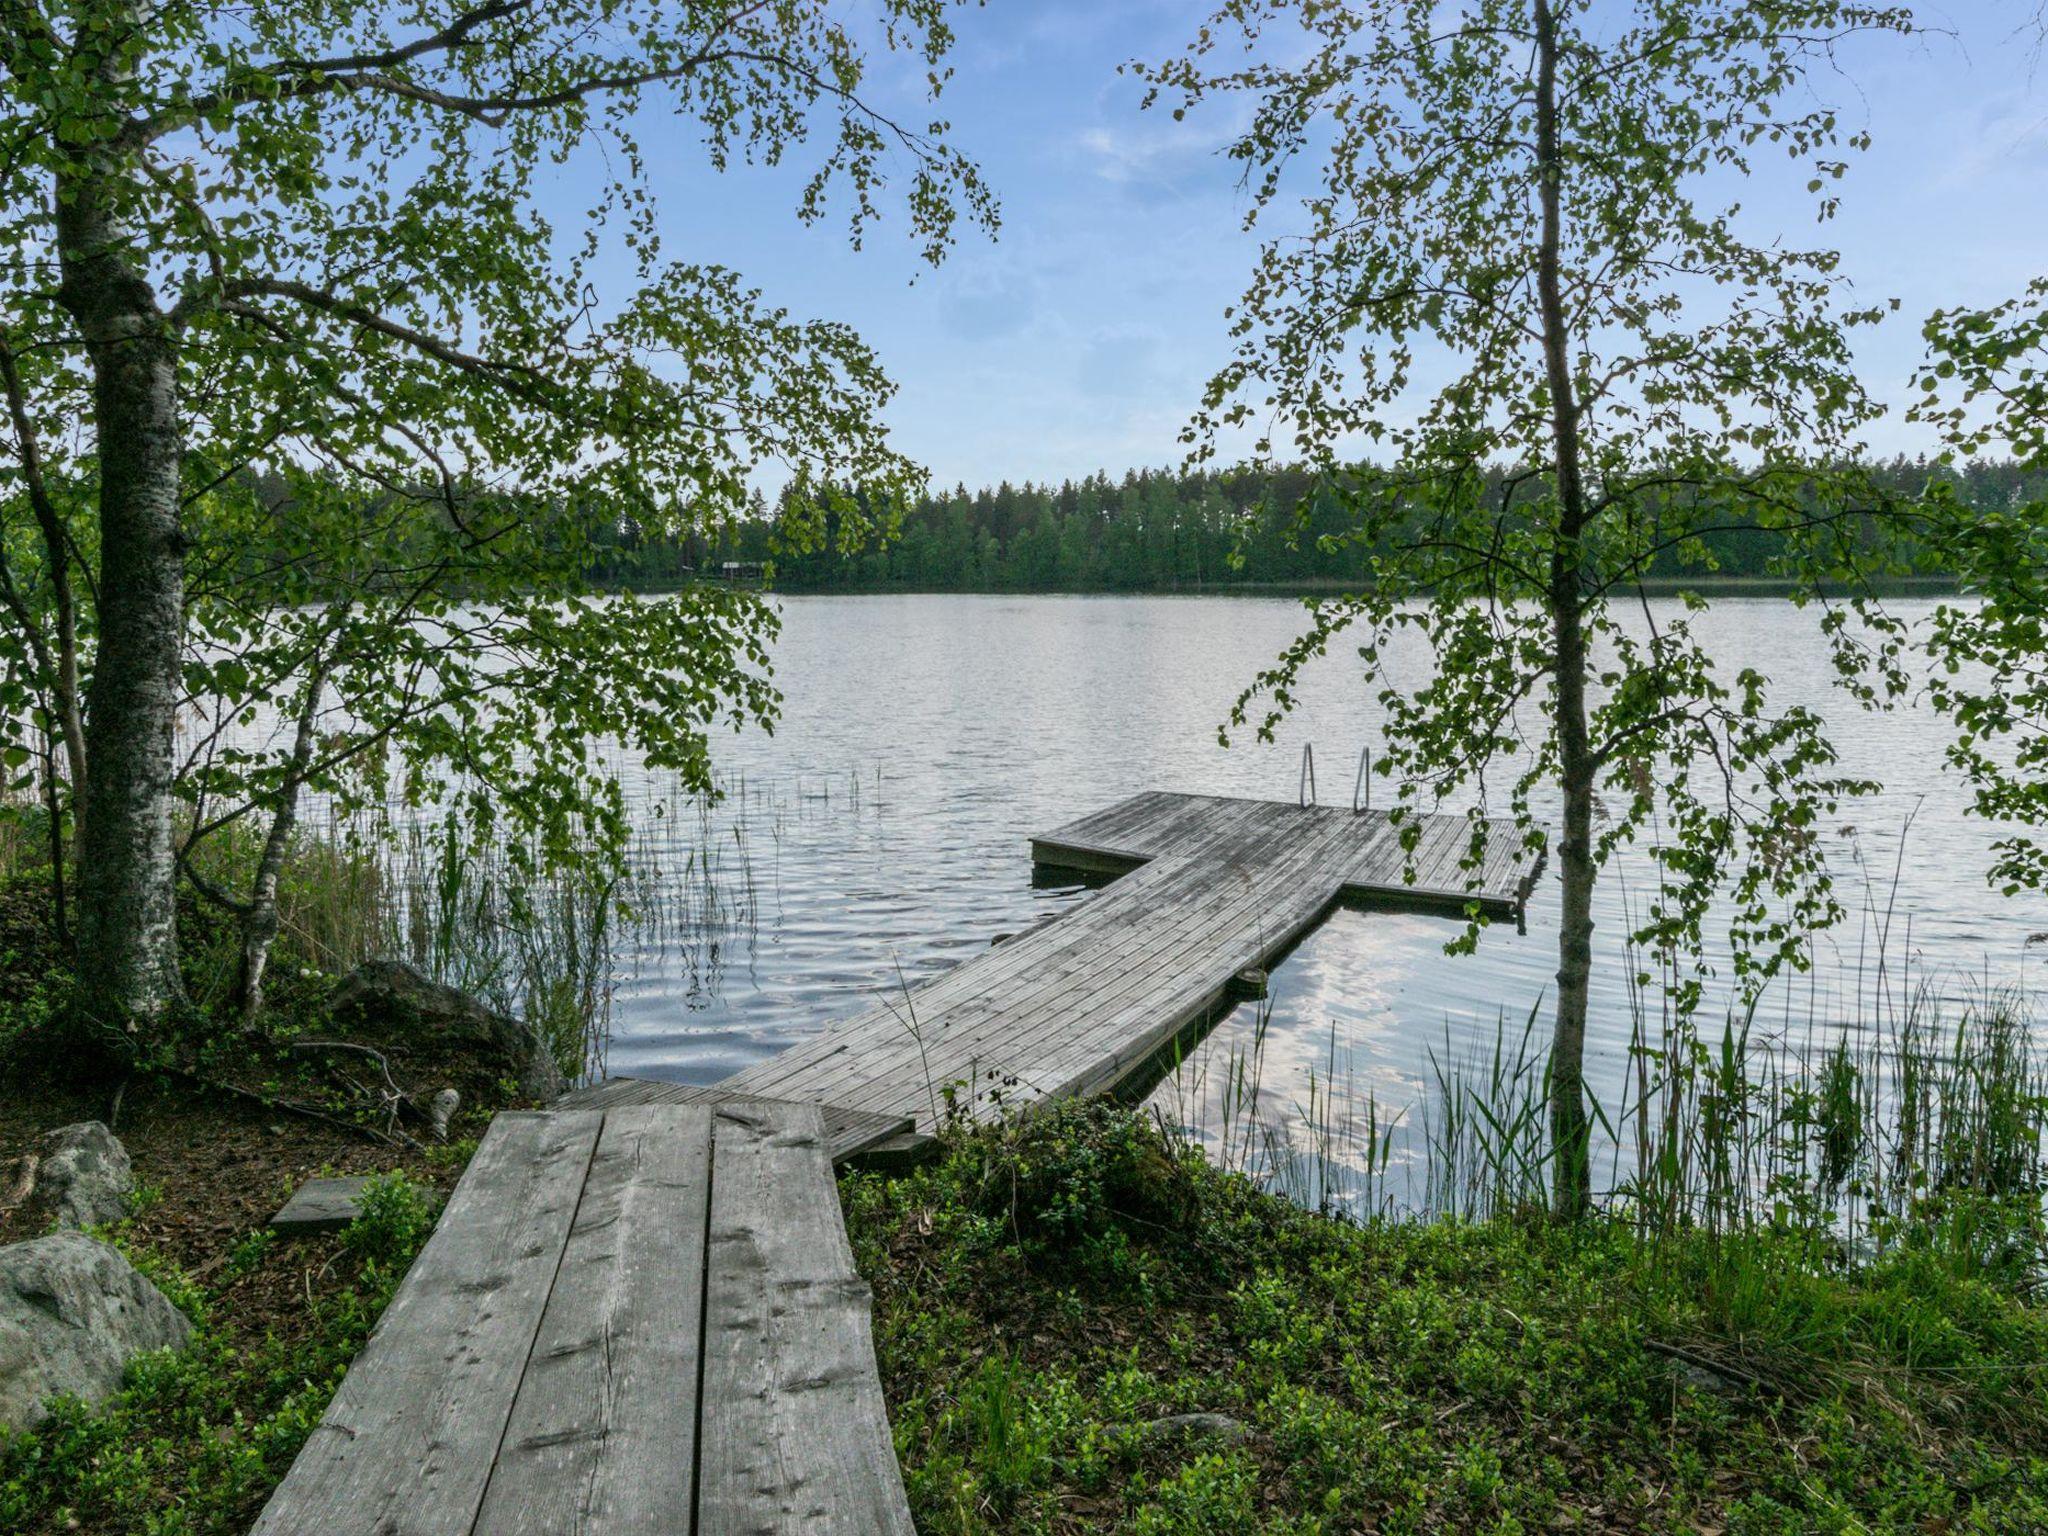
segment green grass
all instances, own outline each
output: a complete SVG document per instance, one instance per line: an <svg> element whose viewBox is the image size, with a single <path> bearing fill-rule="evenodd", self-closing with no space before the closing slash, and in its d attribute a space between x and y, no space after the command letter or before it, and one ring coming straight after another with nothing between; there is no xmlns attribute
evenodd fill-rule
<svg viewBox="0 0 2048 1536"><path fill-rule="evenodd" d="M2018 1290L1906 1247L1849 1273L1819 1262L1803 1236L1678 1234L1648 1246L1618 1217L1570 1230L1518 1219L1336 1222L1269 1195L1166 1140L1134 1113L1088 1107L953 1140L941 1163L901 1179L849 1176L842 1189L858 1263L877 1288L877 1347L913 1507L923 1531L1277 1532L1634 1530L1687 1532L2048 1531L2048 1315ZM1149 1419L1190 1410L1229 1413L1251 1429L1244 1444L1156 1445L1135 1433Z"/></svg>

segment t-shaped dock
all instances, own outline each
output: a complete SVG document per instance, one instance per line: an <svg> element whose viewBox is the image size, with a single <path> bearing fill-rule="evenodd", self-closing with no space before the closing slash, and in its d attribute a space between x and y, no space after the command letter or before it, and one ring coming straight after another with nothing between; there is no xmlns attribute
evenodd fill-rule
<svg viewBox="0 0 2048 1536"><path fill-rule="evenodd" d="M1351 902L1516 916L1531 884L1520 840L1510 825L1452 816L1416 817L1412 851L1389 814L1149 791L1032 840L1039 865L1121 876L1091 899L922 985L882 996L872 1007L706 1091L617 1078L565 1101L581 1105L732 1094L819 1104L848 1129L834 1153L911 1151L950 1113L976 1119L1050 1098L1106 1094L1124 1086L1173 1042L1211 1018L1240 975L1275 962L1338 905Z"/></svg>

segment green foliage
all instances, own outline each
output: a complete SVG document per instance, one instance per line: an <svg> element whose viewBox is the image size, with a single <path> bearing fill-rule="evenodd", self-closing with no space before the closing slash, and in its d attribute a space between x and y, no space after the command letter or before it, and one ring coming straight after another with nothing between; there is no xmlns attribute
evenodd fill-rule
<svg viewBox="0 0 2048 1536"><path fill-rule="evenodd" d="M131 595L98 579L104 521L84 315L121 311L162 346L176 373L179 524L172 548L129 552L139 562L184 561L183 686L195 716L174 765L188 816L180 857L246 818L270 822L313 793L346 811L390 798L458 806L466 836L543 869L618 854L627 832L618 788L588 747L602 735L708 788L707 733L775 715L766 661L774 614L750 595L699 588L659 599L600 595L592 566L622 524L673 536L714 534L745 512L758 465L781 466L795 502L780 537L798 549L831 532L848 549L875 530L862 508L899 502L922 482L889 442L879 414L894 390L871 351L843 324L792 316L728 269L667 255L642 134L665 111L664 145L697 144L714 170L816 154L794 211L807 224L839 213L856 245L899 194L905 229L926 261L943 257L962 217L993 230L994 200L930 112L899 116L875 101L870 47L915 58L909 91L933 106L946 81L953 0L881 0L859 26L819 0L746 5L619 0L474 5L437 18L373 4L181 7L134 27L126 4L19 1L0 41L0 109L16 152L0 168L0 345L10 464L0 512L0 757L17 776L82 709L101 621ZM120 231L110 252L64 250L57 215L89 205ZM539 209L541 185L566 172L589 187L582 218L558 228ZM261 894L214 890L222 905L261 905Z"/></svg>
<svg viewBox="0 0 2048 1536"><path fill-rule="evenodd" d="M314 1300L311 1332L288 1341L272 1334L250 1350L237 1348L211 1294L144 1249L130 1255L198 1324L195 1342L182 1352L142 1357L132 1365L122 1392L98 1408L60 1400L45 1426L0 1440L0 1529L38 1533L85 1529L113 1536L227 1536L244 1531L307 1437L431 1228L424 1192L397 1174L372 1183L363 1220L350 1229L342 1250L353 1270L353 1282ZM276 1257L269 1233L256 1230L237 1240L215 1285L225 1289Z"/></svg>
<svg viewBox="0 0 2048 1536"><path fill-rule="evenodd" d="M359 1195L360 1215L342 1231L343 1246L361 1262L366 1274L395 1274L400 1277L433 1228L436 1213L431 1190L395 1172L372 1179Z"/></svg>
<svg viewBox="0 0 2048 1536"><path fill-rule="evenodd" d="M1353 512L1353 528L1320 542L1374 550L1359 594L1312 605L1309 627L1238 699L1229 723L1270 737L1308 663L1350 634L1385 723L1378 769L1398 781L1401 813L1503 794L1526 852L1552 851L1538 797L1554 790L1562 914L1547 1102L1554 1209L1581 1215L1589 1193L1583 1063L1595 882L1621 846L1650 839L1657 872L1636 937L1693 962L1673 979L1682 1009L1704 995L1709 914L1725 914L1736 976L1749 988L1807 959L1813 932L1842 916L1816 832L1846 798L1877 787L1843 772L1817 712L1773 705L1761 670L1725 674L1695 632L1696 592L1679 618L1658 619L1643 599L1655 563L1711 572L1710 534L1742 528L1771 543L1770 566L1815 602L1842 686L1873 704L1905 690L1901 635L1867 602L1869 577L1904 564L1890 540L1861 537L1885 503L1855 466L1861 428L1878 412L1857 378L1849 335L1882 311L1847 306L1835 255L1755 233L1727 186L1782 158L1805 170L1822 220L1835 212L1834 183L1867 139L1804 89L1845 34L1912 30L1905 10L1830 0L1760 7L1743 0L1643 0L1597 7L1566 0L1482 0L1448 17L1430 0L1251 0L1222 7L1182 56L1139 71L1177 118L1216 100L1247 99L1250 119L1227 148L1252 195L1247 223L1270 230L1304 166L1299 227L1268 234L1230 329L1233 347L1184 437L1199 464L1248 441L1255 458L1301 455ZM1406 684L1385 660L1402 640L1431 656L1426 682ZM1488 821L1474 818L1465 869L1486 859ZM1385 470L1354 468L1361 451L1388 456ZM1825 596L1829 581L1849 584L1846 606Z"/></svg>
<svg viewBox="0 0 2048 1536"><path fill-rule="evenodd" d="M1186 1226L1167 1232L1114 1204L1102 1218L1147 1263L1148 1286L1082 1266L1046 1264L1046 1249L986 1210L992 1185L1031 1183L1057 1146L1062 1165L1113 1165L1158 1133L1138 1115L1098 1110L1039 1144L1000 1126L955 1136L940 1162L903 1179L849 1176L841 1187L857 1261L875 1286L878 1354L917 1521L930 1532L1492 1530L1604 1528L1656 1531L2030 1530L2048 1520L2048 1421L2038 1387L2048 1316L2019 1289L1903 1251L1852 1274L1767 1228L1734 1243L1697 1230L1647 1245L1622 1221L1565 1228L1514 1221L1346 1223L1316 1216L1197 1161L1175 1165L1194 1190ZM1197 1411L1228 1413L1249 1430L1242 1445L1139 1434L1151 1418Z"/></svg>
<svg viewBox="0 0 2048 1536"><path fill-rule="evenodd" d="M1098 1102L1063 1106L1017 1122L984 1180L976 1208L1012 1233L1023 1250L1054 1262L1067 1262L1074 1256L1105 1258L1101 1244L1127 1222L1141 1223L1165 1236L1188 1229L1198 1217L1196 1187L1186 1149L1173 1147L1149 1124Z"/></svg>
<svg viewBox="0 0 2048 1536"><path fill-rule="evenodd" d="M2013 830L1998 838L1989 879L2007 894L2048 886L2048 850L2038 829L2048 825L2048 499L2032 486L1988 508L1957 496L1946 479L1933 484L1924 507L1928 541L1953 568L1973 602L1944 605L1934 617L1926 642L1936 664L1928 694L1956 725L1948 757L1974 788L1978 813ZM2041 365L2048 342L2048 278L2034 280L2023 297L1981 310L1937 311L1924 327L1931 360L1918 378L1922 396L1911 414L1940 428L1952 454L1974 457L1995 441L2030 469L2048 460L2048 380Z"/></svg>
<svg viewBox="0 0 2048 1536"><path fill-rule="evenodd" d="M1439 27L1435 7L1392 0L1301 7L1272 0L1226 8L1185 56L1145 70L1153 95L1180 115L1216 98L1248 97L1253 120L1230 147L1255 194L1254 220L1276 220L1302 161L1301 227L1272 235L1231 329L1235 345L1187 436L1200 459L1253 432L1258 455L1302 454L1354 517L1325 547L1367 547L1369 590L1314 607L1311 627L1238 703L1233 723L1268 729L1292 703L1299 670L1350 630L1388 723L1380 770L1400 781L1406 803L1504 793L1530 847L1548 843L1534 797L1574 773L1590 773L1608 813L1591 851L1597 864L1659 822L1660 882L1645 907L1644 942L1698 954L1701 924L1723 894L1738 966L1759 977L1800 956L1813 929L1839 915L1811 830L1861 784L1842 774L1816 714L1771 705L1762 674L1723 677L1686 618L1651 624L1632 612L1650 570L1711 576L1722 540L1746 532L1765 542L1765 569L1794 581L1862 580L1892 557L1863 538L1886 500L1843 462L1875 409L1856 380L1847 335L1877 312L1841 308L1833 253L1746 238L1746 221L1710 201L1725 178L1786 157L1810 167L1823 218L1859 133L1793 92L1843 32L1907 29L1904 12L1852 5L1637 4L1556 10L1555 152L1534 142L1538 81L1529 0L1497 0ZM1895 636L1870 646L1832 603L1821 620L1847 680L1882 691L1897 687ZM1427 683L1401 687L1381 665L1399 636L1427 645L1436 663ZM1384 472L1350 469L1359 442L1390 457ZM1583 745L1566 689L1588 691ZM1533 747L1504 787L1488 770ZM1235 65L1225 39L1242 39L1254 62ZM1548 271L1566 298L1547 305Z"/></svg>

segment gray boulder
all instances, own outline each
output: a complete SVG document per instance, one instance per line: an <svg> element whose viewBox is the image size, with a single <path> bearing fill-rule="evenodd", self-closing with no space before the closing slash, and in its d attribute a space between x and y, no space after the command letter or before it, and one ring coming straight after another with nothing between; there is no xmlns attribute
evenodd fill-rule
<svg viewBox="0 0 2048 1536"><path fill-rule="evenodd" d="M435 981L402 961L373 959L338 981L328 1005L338 1024L355 1037L372 1036L429 1059L470 1061L491 1075L511 1078L528 1098L543 1102L561 1094L567 1086L550 1052L533 1031L518 1020L496 1012L462 991Z"/></svg>
<svg viewBox="0 0 2048 1536"><path fill-rule="evenodd" d="M73 1230L116 1222L126 1215L134 1185L130 1159L121 1141L100 1121L85 1121L62 1127L43 1137L32 1196L34 1207L54 1220L58 1228Z"/></svg>
<svg viewBox="0 0 2048 1536"><path fill-rule="evenodd" d="M66 1394L96 1403L118 1390L128 1361L146 1351L182 1347L191 1339L192 1323L114 1248L78 1232L63 1232L0 1248L0 1429L30 1428L47 1416L46 1399Z"/></svg>

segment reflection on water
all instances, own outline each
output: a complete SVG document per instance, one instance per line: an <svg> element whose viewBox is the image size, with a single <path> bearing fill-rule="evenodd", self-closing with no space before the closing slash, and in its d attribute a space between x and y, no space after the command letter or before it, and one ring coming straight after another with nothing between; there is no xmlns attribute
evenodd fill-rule
<svg viewBox="0 0 2048 1536"><path fill-rule="evenodd" d="M726 798L713 808L684 799L656 774L637 779L642 859L659 892L637 945L621 955L610 1071L713 1082L864 1006L874 992L927 978L1087 893L1075 887L1033 887L1027 837L1145 787L1290 799L1304 742L1316 745L1328 800L1344 799L1358 750L1377 744L1379 713L1348 656L1325 657L1304 680L1300 706L1273 744L1219 747L1215 733L1239 687L1298 631L1300 607L1286 600L931 596L785 599L775 668L787 705L779 727L713 743ZM1982 883L1990 832L1966 816L1964 791L1943 773L1940 725L1921 710L1869 716L1833 692L1812 618L1775 599L1721 602L1694 627L1732 666L1758 666L1781 702L1813 705L1833 724L1846 768L1887 786L1828 837L1856 918L1831 938L1814 973L1783 985L1766 1006L1764 1025L1856 1018L1877 978L1873 956L1899 874L1886 961L1961 989L1968 979L2039 980L2048 949L2025 941L2048 927L2048 900L1996 898ZM1452 920L1399 913L1340 912L1275 971L1267 1010L1240 1006L1154 1100L1174 1115L1224 1081L1226 1063L1262 1031L1261 1102L1283 1110L1335 1084L1356 1116L1412 1103L1429 1080L1431 1054L1492 1038L1504 1018L1515 1031L1545 996L1554 967L1554 870L1533 898L1527 934L1490 928L1474 957L1445 956ZM1591 1072L1619 1073L1631 1019L1621 939L1637 864L1606 884L1599 907Z"/></svg>

